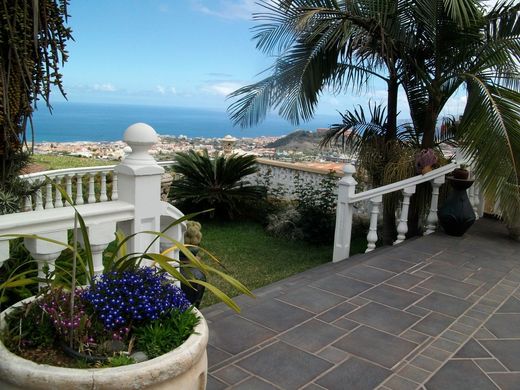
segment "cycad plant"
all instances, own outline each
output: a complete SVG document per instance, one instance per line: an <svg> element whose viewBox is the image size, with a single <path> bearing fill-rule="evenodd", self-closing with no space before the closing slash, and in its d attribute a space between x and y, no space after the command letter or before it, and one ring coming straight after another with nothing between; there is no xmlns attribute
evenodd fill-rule
<svg viewBox="0 0 520 390"><path fill-rule="evenodd" d="M184 211L190 211L204 209L214 209L211 215L218 215L224 217L232 218L238 214L242 214L249 207L265 197L265 187L251 184L246 177L257 172L255 156L234 154L228 155L218 155L212 158L206 150L199 152L191 151L177 153L172 169L183 176L179 179L173 182L170 191L170 200Z"/></svg>

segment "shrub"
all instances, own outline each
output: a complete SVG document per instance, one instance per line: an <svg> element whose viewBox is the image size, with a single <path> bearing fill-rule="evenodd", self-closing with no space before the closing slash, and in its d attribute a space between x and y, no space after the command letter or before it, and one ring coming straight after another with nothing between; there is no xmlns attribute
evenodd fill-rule
<svg viewBox="0 0 520 390"><path fill-rule="evenodd" d="M244 214L251 205L259 199L265 198L265 188L250 183L245 178L257 171L255 156L233 154L229 156L219 155L211 159L206 149L200 153L192 151L177 153L175 161L172 167L175 172L183 175L181 179L174 181L171 186L169 199L177 206L184 211L190 212L203 209L214 209L210 216L217 215L221 217L226 217L231 219L236 215Z"/></svg>

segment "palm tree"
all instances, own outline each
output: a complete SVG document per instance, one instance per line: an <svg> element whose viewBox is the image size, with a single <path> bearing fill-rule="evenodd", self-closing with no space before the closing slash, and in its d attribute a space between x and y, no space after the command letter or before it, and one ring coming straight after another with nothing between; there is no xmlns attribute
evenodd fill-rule
<svg viewBox="0 0 520 390"><path fill-rule="evenodd" d="M181 179L173 182L170 191L170 197L175 204L188 211L198 211L208 209L214 209L212 215L217 214L221 216L232 218L234 215L243 213L254 204L265 197L265 188L251 184L246 180L247 176L257 172L256 160L254 156L233 154L228 156L221 155L211 158L206 149L199 153L191 150L187 152L176 153L175 162L172 167L175 172L182 175Z"/></svg>
<svg viewBox="0 0 520 390"><path fill-rule="evenodd" d="M519 6L510 1L502 2L486 13L480 0L424 0L416 1L398 0L390 1L376 0L360 2L287 0L279 2L278 7L265 5L269 12L261 17L271 22L260 27L256 37L259 49L279 49L278 59L272 69L273 74L260 82L237 90L232 96L241 98L229 107L234 122L244 125L259 122L270 108L278 108L281 115L295 122L310 117L325 86L329 86L339 91L348 86L359 85L385 65L390 79L395 75L407 94L414 126L422 135L422 146L431 148L439 115L447 101L464 83L468 87L468 101L462 122L459 127L462 148L475 159L477 172L482 180L484 191L497 196L504 210L513 216L520 207L520 194L518 188L518 126L520 112L518 108L518 62L520 57ZM395 139L393 93L388 94L388 118L385 139ZM487 142L489 132L500 142ZM502 168L502 174L495 175L497 167Z"/></svg>

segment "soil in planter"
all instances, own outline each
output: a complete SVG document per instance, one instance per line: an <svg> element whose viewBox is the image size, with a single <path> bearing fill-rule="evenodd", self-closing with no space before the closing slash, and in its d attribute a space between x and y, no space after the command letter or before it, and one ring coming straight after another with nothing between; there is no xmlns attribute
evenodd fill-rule
<svg viewBox="0 0 520 390"><path fill-rule="evenodd" d="M16 351L11 351L24 359L30 360L36 363L42 364L46 364L59 367L78 368L86 368L88 365L85 363L72 358L65 354L61 349L53 348L44 348L46 349L38 348L31 349L23 349Z"/></svg>

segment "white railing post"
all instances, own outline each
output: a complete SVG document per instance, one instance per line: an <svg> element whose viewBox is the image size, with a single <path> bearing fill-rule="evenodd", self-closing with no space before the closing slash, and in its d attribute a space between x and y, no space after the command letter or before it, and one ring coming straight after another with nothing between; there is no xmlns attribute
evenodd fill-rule
<svg viewBox="0 0 520 390"><path fill-rule="evenodd" d="M333 256L333 262L335 262L348 258L350 253L350 245L352 229L353 205L349 201L350 197L355 194L355 188L357 183L353 176L356 171L354 166L351 164L346 164L343 170L345 175L339 182L335 234Z"/></svg>
<svg viewBox="0 0 520 390"><path fill-rule="evenodd" d="M83 173L82 175L81 173L76 175L76 205L79 205L84 204L83 193Z"/></svg>
<svg viewBox="0 0 520 390"><path fill-rule="evenodd" d="M120 223L119 227L126 235L144 231L160 231L160 216L163 210L162 203L160 199L161 185L161 177L164 171L147 151L159 140L154 128L142 123L138 123L129 127L124 134L124 141L131 147L132 151L115 169L118 179L119 200L133 204L135 209L135 216L133 220ZM132 252L143 252L152 241L153 236L148 234L139 234L129 241L128 250ZM150 248L151 252L159 252L159 239Z"/></svg>
<svg viewBox="0 0 520 390"><path fill-rule="evenodd" d="M382 196L377 196L377 197L370 199L371 207L370 220L370 224L369 231L367 235L367 239L368 245L365 253L369 252L375 249L378 238L377 231L377 225L379 212L382 201Z"/></svg>
<svg viewBox="0 0 520 390"><path fill-rule="evenodd" d="M31 238L25 238L24 241L25 246L32 256L38 263L38 277L43 278L47 277L44 271L45 266L47 266L50 273L55 270L55 261L65 248L64 246L54 243L39 239ZM67 230L55 232L39 234L39 236L47 238L67 244ZM40 282L40 288L45 286L45 283Z"/></svg>
<svg viewBox="0 0 520 390"><path fill-rule="evenodd" d="M60 208L64 206L63 199L63 197L60 191L56 188L55 191L55 208ZM61 185L61 176L56 176L55 180L55 184L57 185Z"/></svg>
<svg viewBox="0 0 520 390"><path fill-rule="evenodd" d="M100 202L106 202L108 199L107 192L106 179L107 173L105 172L101 172L101 181L100 198Z"/></svg>
<svg viewBox="0 0 520 390"><path fill-rule="evenodd" d="M393 244L395 245L400 243L404 241L406 237L406 233L408 232L408 216L410 201L411 196L415 193L416 187L415 185L413 186L407 187L402 190L403 196L400 219L398 224L397 229L398 234L397 239Z"/></svg>
<svg viewBox="0 0 520 390"><path fill-rule="evenodd" d="M438 219L437 214L438 209L439 189L441 185L445 182L445 175L440 177L436 178L430 182L432 186L432 192L430 208L427 220L426 232L423 234L426 235L430 234L436 231Z"/></svg>
<svg viewBox="0 0 520 390"><path fill-rule="evenodd" d="M93 272L96 276L103 272L103 253L111 241L115 240L116 222L109 222L107 223L97 224L88 226L88 231L93 263ZM85 244L82 235L78 231L78 241L84 246Z"/></svg>
<svg viewBox="0 0 520 390"><path fill-rule="evenodd" d="M112 187L111 200L113 201L118 200L119 196L118 195L118 177L116 172L114 171L112 175Z"/></svg>

